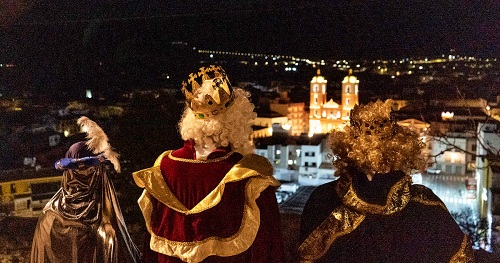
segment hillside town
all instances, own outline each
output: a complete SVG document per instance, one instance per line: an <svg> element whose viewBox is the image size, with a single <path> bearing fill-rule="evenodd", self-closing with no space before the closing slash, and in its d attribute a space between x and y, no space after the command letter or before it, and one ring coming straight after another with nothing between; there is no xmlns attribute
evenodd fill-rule
<svg viewBox="0 0 500 263"><path fill-rule="evenodd" d="M349 121L349 114L354 105L379 99L393 99L393 114L400 125L408 127L418 133L426 145L427 169L413 173L413 183L426 185L440 197L451 212L459 214L467 210L470 222L485 222L478 231L482 231L474 246L489 251L498 250L498 218L500 214L500 92L499 60L454 55L445 55L436 58L406 59L387 61L316 61L285 56L223 52L199 50L200 66L208 63L234 65L234 75L237 85L249 91L258 116L253 121L255 153L267 158L274 167L274 175L282 184L276 195L283 214L300 214L303 204L314 187L337 179L326 142L329 131L344 127ZM162 88L129 90L110 96L105 90L82 88L74 99L49 101L22 88L12 91L0 90L1 121L0 132L1 149L0 174L1 195L0 220L11 223L9 218L25 218L33 221L60 186L61 174L54 169L54 161L62 157L69 145L84 138L75 120L82 116L92 117L107 130L114 146L120 152L123 172L117 180L119 188L130 192L119 195L140 194L133 187L131 173L151 164L162 151L179 146L182 142L176 132L176 125L184 104L180 89L168 80ZM1 74L16 76L16 64L0 64ZM129 215L137 216L135 201L124 202ZM141 224L132 218L132 226ZM276 74L263 73L273 70Z"/></svg>

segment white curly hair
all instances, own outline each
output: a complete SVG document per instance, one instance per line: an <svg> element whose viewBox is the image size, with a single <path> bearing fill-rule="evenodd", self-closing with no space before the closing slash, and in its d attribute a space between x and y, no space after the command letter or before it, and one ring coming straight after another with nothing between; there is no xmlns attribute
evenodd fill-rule
<svg viewBox="0 0 500 263"><path fill-rule="evenodd" d="M231 146L232 150L243 155L253 153L254 149L253 143L251 139L252 129L252 121L256 116L254 109L254 105L250 102L248 98L250 94L245 90L235 87L233 91L235 96L233 104L224 112L207 119L201 119L195 116L192 110L186 106L181 119L178 125L181 136L183 140L188 140L193 139L196 145L200 146L207 145L214 145L217 147L224 147ZM194 100L199 100L203 96L199 96Z"/></svg>

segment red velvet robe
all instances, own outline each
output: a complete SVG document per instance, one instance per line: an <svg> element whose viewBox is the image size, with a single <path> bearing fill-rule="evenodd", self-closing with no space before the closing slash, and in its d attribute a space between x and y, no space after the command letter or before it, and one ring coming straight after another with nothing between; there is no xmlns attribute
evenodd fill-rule
<svg viewBox="0 0 500 263"><path fill-rule="evenodd" d="M279 184L272 176L272 168L266 158L255 155L243 156L237 153L231 153L229 148L217 149L209 155L207 161L199 161L195 159L196 153L191 142L186 142L183 148L166 153L159 157L154 167L134 173L138 185L145 187L141 206L149 230L143 254L143 262L201 262L281 262L283 251L278 207L274 191ZM160 177L157 172L161 172L161 178L172 195L164 200L154 188L158 186L158 181L149 185L143 182L155 177L150 170L156 167L157 177L153 181ZM251 163L250 168L244 163ZM257 214L257 218L251 218ZM245 171L243 176L241 171Z"/></svg>

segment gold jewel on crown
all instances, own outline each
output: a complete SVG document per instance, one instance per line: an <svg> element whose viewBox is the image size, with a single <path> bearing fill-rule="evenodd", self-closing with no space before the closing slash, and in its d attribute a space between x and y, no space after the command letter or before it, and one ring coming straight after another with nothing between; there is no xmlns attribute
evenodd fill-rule
<svg viewBox="0 0 500 263"><path fill-rule="evenodd" d="M212 65L209 67L203 67L199 69L199 72L190 74L188 80L182 82L182 90L186 99L186 104L193 112L198 119L206 119L226 111L232 104L234 100L234 93L230 82L224 70L219 66ZM214 91L214 96L207 94L204 95L204 101L200 101L196 100L199 92L198 90L205 81L211 81L211 84ZM191 91L188 90L188 85L191 85Z"/></svg>
<svg viewBox="0 0 500 263"><path fill-rule="evenodd" d="M384 137L389 137L395 134L397 125L391 113L391 106L390 102L382 102L379 100L373 104L373 102L363 106L355 105L350 114L350 123L352 128L351 130L356 137L364 135Z"/></svg>

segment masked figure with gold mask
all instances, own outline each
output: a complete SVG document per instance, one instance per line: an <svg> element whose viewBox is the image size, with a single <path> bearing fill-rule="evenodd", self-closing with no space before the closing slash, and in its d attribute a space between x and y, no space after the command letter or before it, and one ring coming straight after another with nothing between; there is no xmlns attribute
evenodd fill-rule
<svg viewBox="0 0 500 263"><path fill-rule="evenodd" d="M167 151L160 155L152 167L133 173L136 184L145 189L138 202L144 216L148 232L143 253L143 262L281 262L282 254L282 242L278 208L275 192L280 183L272 177L273 168L266 158L253 154L253 146L250 136L252 132L251 124L256 115L253 111L254 107L248 99L248 95L244 90L232 87L224 70L217 66L210 66L190 75L188 81L183 83L182 90L186 98L186 107L179 123L179 129L185 145L180 149Z"/></svg>
<svg viewBox="0 0 500 263"><path fill-rule="evenodd" d="M301 224L299 253L302 262L474 262L471 245L468 238L460 229L441 200L429 189L422 185L412 184L411 170L424 168L425 160L421 153L425 146L416 133L397 124L391 115L392 100L378 101L361 106L356 105L350 114L350 123L342 130L332 131L329 136L329 145L333 154L333 163L337 170L338 180L322 185L315 189L304 207Z"/></svg>

